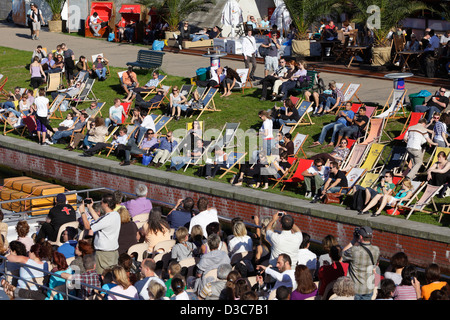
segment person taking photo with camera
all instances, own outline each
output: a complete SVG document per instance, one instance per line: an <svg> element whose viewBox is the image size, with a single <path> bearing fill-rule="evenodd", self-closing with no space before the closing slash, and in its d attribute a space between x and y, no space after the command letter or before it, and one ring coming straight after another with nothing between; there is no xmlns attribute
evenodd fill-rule
<svg viewBox="0 0 450 320"><path fill-rule="evenodd" d="M377 271L378 262L380 255L380 248L372 244L373 232L371 228L367 226L354 228L353 238L343 249L343 261L349 263L348 274L353 281L355 286L355 300L371 300L374 294L375 282Z"/></svg>

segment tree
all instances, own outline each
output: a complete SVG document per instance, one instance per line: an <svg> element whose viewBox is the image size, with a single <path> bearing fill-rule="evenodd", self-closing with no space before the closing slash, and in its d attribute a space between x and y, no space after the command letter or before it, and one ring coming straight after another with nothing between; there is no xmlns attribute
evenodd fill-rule
<svg viewBox="0 0 450 320"><path fill-rule="evenodd" d="M308 40L309 38L308 33L311 32L311 27L313 23L317 22L320 17L325 15L329 12L330 8L317 0L284 0L285 5L287 10L288 10L293 23L296 30L295 37L296 40Z"/></svg>
<svg viewBox="0 0 450 320"><path fill-rule="evenodd" d="M48 4L52 13L52 20L55 21L61 20L61 13L63 5L65 0L46 0L46 1Z"/></svg>

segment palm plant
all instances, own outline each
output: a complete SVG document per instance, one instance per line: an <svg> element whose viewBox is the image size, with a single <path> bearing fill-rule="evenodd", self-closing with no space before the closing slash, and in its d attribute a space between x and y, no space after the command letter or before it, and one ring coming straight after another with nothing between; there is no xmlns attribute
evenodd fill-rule
<svg viewBox="0 0 450 320"><path fill-rule="evenodd" d="M145 5L148 7L154 7L161 17L167 23L169 27L169 31L177 31L180 23L184 20L192 13L200 11L207 11L207 5L215 2L212 0L138 0L137 2Z"/></svg>
<svg viewBox="0 0 450 320"><path fill-rule="evenodd" d="M379 26L375 27L368 26L373 31L374 39L374 47L388 47L390 42L387 37L390 31L398 27L400 22L412 15L415 12L426 9L428 8L426 4L420 1L390 0L354 0L353 4L355 8L355 12L352 21L358 23L367 24L373 17L373 13L368 10L369 6L376 5L379 9Z"/></svg>
<svg viewBox="0 0 450 320"><path fill-rule="evenodd" d="M52 13L52 20L55 21L61 20L61 13L63 6L65 0L46 0L46 1L49 6Z"/></svg>
<svg viewBox="0 0 450 320"><path fill-rule="evenodd" d="M319 5L319 1L315 0L284 0L285 6L289 13L293 23L296 30L295 37L296 40L308 40L309 38L308 33L311 32L311 27L313 23L317 22L319 18L327 13L327 9L324 5Z"/></svg>

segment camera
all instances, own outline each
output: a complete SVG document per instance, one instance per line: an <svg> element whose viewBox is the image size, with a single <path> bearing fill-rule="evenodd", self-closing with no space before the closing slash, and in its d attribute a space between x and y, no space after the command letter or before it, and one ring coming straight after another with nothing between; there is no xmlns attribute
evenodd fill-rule
<svg viewBox="0 0 450 320"><path fill-rule="evenodd" d="M256 269L256 274L257 276L261 276L264 272L262 269L258 269L257 271Z"/></svg>
<svg viewBox="0 0 450 320"><path fill-rule="evenodd" d="M92 199L85 199L84 202L84 204L91 204L92 203Z"/></svg>
<svg viewBox="0 0 450 320"><path fill-rule="evenodd" d="M284 215L284 212L278 212L278 216L280 216L280 217Z"/></svg>
<svg viewBox="0 0 450 320"><path fill-rule="evenodd" d="M360 229L361 228L357 227L355 228L353 233L354 237L359 237L360 233Z"/></svg>

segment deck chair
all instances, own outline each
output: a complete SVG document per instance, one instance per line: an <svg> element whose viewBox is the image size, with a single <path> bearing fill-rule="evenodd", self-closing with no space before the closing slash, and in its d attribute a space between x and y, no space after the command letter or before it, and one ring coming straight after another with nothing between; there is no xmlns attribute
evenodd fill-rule
<svg viewBox="0 0 450 320"><path fill-rule="evenodd" d="M4 88L8 80L8 77L7 77L2 74L0 74L0 96L1 98L6 100L8 99L10 95L8 91Z"/></svg>
<svg viewBox="0 0 450 320"><path fill-rule="evenodd" d="M53 92L58 90L61 89L62 84L61 80L61 76L60 73L50 73L47 75L47 79L46 92Z"/></svg>
<svg viewBox="0 0 450 320"><path fill-rule="evenodd" d="M435 147L426 166L427 169L433 164L437 162L437 156L442 150L444 153L448 155L447 159L450 159L450 147Z"/></svg>
<svg viewBox="0 0 450 320"><path fill-rule="evenodd" d="M355 98L360 102L358 103L362 103L362 102L358 96L357 93L361 87L361 84L354 83L350 83L345 90L343 94L344 94L344 96L342 104L345 105L346 102L353 102L353 98L354 100Z"/></svg>
<svg viewBox="0 0 450 320"><path fill-rule="evenodd" d="M138 128L138 126L134 125L127 125L127 141L131 139L132 135L135 133ZM109 156L117 147L117 145L112 145L108 147L106 147L107 152L108 150L106 157L110 157ZM118 130L119 127L118 126L114 128L114 130L113 135L117 129ZM101 154L102 150L98 153Z"/></svg>
<svg viewBox="0 0 450 320"><path fill-rule="evenodd" d="M121 117L122 124L127 124L127 121L129 117L129 115L131 108L131 103L133 102L122 102L121 104L123 108L126 115L126 117L123 113Z"/></svg>
<svg viewBox="0 0 450 320"><path fill-rule="evenodd" d="M80 93L77 98L74 99L75 102L77 107L79 103L85 102L96 101L98 100L95 95L93 91L92 91L94 83L95 83L95 79L93 79L89 78L85 83L84 87Z"/></svg>
<svg viewBox="0 0 450 320"><path fill-rule="evenodd" d="M18 117L18 121L14 124L10 123L7 118L8 118L6 114L4 114L0 113L0 121L3 122L3 135L6 135L11 132L15 131L21 136L22 136L24 131L26 128L22 117Z"/></svg>
<svg viewBox="0 0 450 320"><path fill-rule="evenodd" d="M231 152L227 154L227 163L226 168L221 168L221 169L226 171L221 175L220 175L219 179L223 178L226 174L231 172L235 174L237 174L237 172L233 170L237 165L241 164L247 154L246 152L241 152L231 151Z"/></svg>
<svg viewBox="0 0 450 320"><path fill-rule="evenodd" d="M390 94L384 106L378 115L374 115L375 119L376 118L397 119L402 117L398 117L397 114L401 108L404 118L406 113L404 106L404 100L406 95L407 89L401 90L393 89Z"/></svg>
<svg viewBox="0 0 450 320"><path fill-rule="evenodd" d="M385 172L390 171L396 171L396 169L400 168L406 159L407 157L406 147L402 146L394 146L391 150L388 156L384 159L383 164L373 168L372 172L377 173L383 176Z"/></svg>
<svg viewBox="0 0 450 320"><path fill-rule="evenodd" d="M78 82L85 83L86 81L89 77L89 72L85 70L82 70L78 72L74 81L75 83Z"/></svg>
<svg viewBox="0 0 450 320"><path fill-rule="evenodd" d="M100 54L95 54L91 56L92 62L93 65L95 63L98 56L104 57L103 53L98 53ZM109 63L105 63L106 65L107 70L106 74L110 75L110 72Z"/></svg>
<svg viewBox="0 0 450 320"><path fill-rule="evenodd" d="M297 133L293 140L292 140L294 144L294 156L297 157L299 152L301 151L305 159L307 158L307 157L303 149L303 146L307 139L309 135L301 134L302 133ZM290 156L289 154L288 156Z"/></svg>
<svg viewBox="0 0 450 320"><path fill-rule="evenodd" d="M50 119L63 119L64 117L61 110L61 105L65 99L65 95L63 94L58 94L49 107L49 115ZM58 112L59 112L59 116L55 114Z"/></svg>
<svg viewBox="0 0 450 320"><path fill-rule="evenodd" d="M403 128L400 135L395 138L394 139L394 140L403 141L404 136L409 127L412 126L416 125L420 119L424 117L425 113L413 112L412 111L409 115Z"/></svg>
<svg viewBox="0 0 450 320"><path fill-rule="evenodd" d="M352 148L349 155L348 155L347 159L345 159L341 166L341 170L345 171L349 171L351 168L355 167L359 167L364 158L364 157L366 153L369 148L369 146L364 144L357 144L352 147Z"/></svg>
<svg viewBox="0 0 450 320"><path fill-rule="evenodd" d="M373 187L378 180L380 176L378 173L368 172L367 171L364 175L364 176L358 183L358 185L364 188L369 188ZM349 195L353 193L353 189L351 189L347 194Z"/></svg>
<svg viewBox="0 0 450 320"><path fill-rule="evenodd" d="M444 214L450 214L450 204L445 204L447 205L443 205L441 211L440 216L438 222L440 223L442 218Z"/></svg>
<svg viewBox="0 0 450 320"><path fill-rule="evenodd" d="M244 68L242 69L236 69L236 71L238 74L241 80L238 83L236 80L236 84L234 88L232 89L241 89L243 94L245 88L253 88L253 86L252 82L249 78L249 70L248 68Z"/></svg>
<svg viewBox="0 0 450 320"><path fill-rule="evenodd" d="M348 194L358 182L359 181L363 178L367 170L363 168L356 168L354 167L349 170L346 174L347 183L347 187L341 187L341 188L337 193L344 195Z"/></svg>
<svg viewBox="0 0 450 320"><path fill-rule="evenodd" d="M233 144L238 129L240 125L240 123L235 123L227 122L223 127L223 128L219 136L216 140L215 146L219 147L220 148L231 148L239 145L240 143Z"/></svg>
<svg viewBox="0 0 450 320"><path fill-rule="evenodd" d="M370 119L369 127L369 131L366 131L366 133L362 140L364 140L360 143L367 145L373 143L380 143L386 122L384 118L374 118Z"/></svg>
<svg viewBox="0 0 450 320"><path fill-rule="evenodd" d="M180 90L180 94L184 96L188 101L194 86L190 84L183 84Z"/></svg>
<svg viewBox="0 0 450 320"><path fill-rule="evenodd" d="M272 186L272 190L273 189L280 183L284 180L286 179L290 179L290 178L293 174L295 171L296 166L299 159L300 158L294 157L288 157L288 161L290 164L291 165L289 169L279 178L271 178L277 182Z"/></svg>
<svg viewBox="0 0 450 320"><path fill-rule="evenodd" d="M204 150L200 157L199 157L195 159L191 158L191 159L185 166L184 171L184 173L187 169L191 164L195 166L200 166L204 163L209 163L207 162L211 160L206 156L209 154L211 154L214 149L214 141L210 141L206 147L204 143Z"/></svg>
<svg viewBox="0 0 450 320"><path fill-rule="evenodd" d="M309 159L298 159L297 164L293 173L288 179L281 181L283 185L281 189L281 191L283 191L287 184L294 183L298 184L304 181L304 176L301 174L312 165L314 161Z"/></svg>
<svg viewBox="0 0 450 320"><path fill-rule="evenodd" d="M219 88L215 88L211 87L209 89L204 95L202 99L203 103L203 108L199 109L194 108L194 112L196 110L200 110L200 112L196 119L197 120L200 118L204 111L222 111L218 109L217 109L214 102L214 97L217 93L219 90Z"/></svg>
<svg viewBox="0 0 450 320"><path fill-rule="evenodd" d="M162 86L163 81L167 78L167 75L162 75L161 73L158 77L159 83L158 81L158 86L156 88L150 89L147 91L142 91L141 94L142 95L144 100L150 95L156 93L157 88ZM181 94L181 91L180 92Z"/></svg>
<svg viewBox="0 0 450 320"><path fill-rule="evenodd" d="M408 212L406 219L408 220L412 214L416 211L432 213L438 211L438 210L433 198L440 190L443 186L433 186L427 183L423 183L415 193L417 195L423 191L423 193L418 200L414 202L415 197L411 197L411 199L404 205L401 204L396 207L399 209ZM431 202L434 208L432 212L425 210L425 207Z"/></svg>
<svg viewBox="0 0 450 320"><path fill-rule="evenodd" d="M286 122L285 126L290 127L289 133L293 133L298 126L307 125L315 125L312 121L308 112L308 110L312 105L313 102L309 102L305 100L301 101L297 106L297 109L300 117L298 121L296 122L291 122L293 123Z"/></svg>
<svg viewBox="0 0 450 320"><path fill-rule="evenodd" d="M364 162L360 167L361 168L366 170L370 172L370 171L375 170L374 169L378 162L380 158L385 147L385 145L377 143L371 143L370 148L366 154L367 156Z"/></svg>
<svg viewBox="0 0 450 320"><path fill-rule="evenodd" d="M160 133L162 129L165 129L166 132L169 132L169 128L168 130L167 125L172 119L172 117L162 115L155 124L155 133Z"/></svg>

